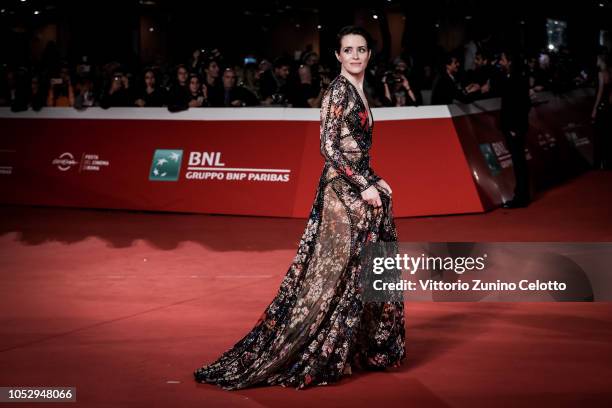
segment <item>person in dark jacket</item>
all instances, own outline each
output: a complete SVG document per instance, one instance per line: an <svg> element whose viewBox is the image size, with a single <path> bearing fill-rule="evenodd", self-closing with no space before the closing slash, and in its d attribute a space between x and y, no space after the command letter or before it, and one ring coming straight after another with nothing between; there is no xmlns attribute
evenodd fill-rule
<svg viewBox="0 0 612 408"><path fill-rule="evenodd" d="M289 60L283 57L278 57L273 63L272 69L264 72L261 77L260 90L263 105L285 105L288 101L289 94L288 83L287 81L290 73L290 68L291 64Z"/></svg>
<svg viewBox="0 0 612 408"><path fill-rule="evenodd" d="M15 112L24 111L30 108L35 111L39 111L44 106L46 99L46 92L42 89L39 78L35 76L31 78L24 70L20 70L17 74L16 90L15 93L14 98L11 103L11 110Z"/></svg>
<svg viewBox="0 0 612 408"><path fill-rule="evenodd" d="M474 86L469 86L464 89L457 77L458 75L460 64L458 59L454 56L448 55L445 61L443 70L436 78L433 84L431 100L431 104L436 105L445 105L452 104L454 100L458 100L463 103L468 103L472 100L469 95L477 90Z"/></svg>
<svg viewBox="0 0 612 408"><path fill-rule="evenodd" d="M142 87L135 102L136 105L142 107L161 107L166 105L166 90L163 88L157 85L156 73L151 69L148 69L144 71Z"/></svg>
<svg viewBox="0 0 612 408"><path fill-rule="evenodd" d="M220 107L240 107L257 105L258 101L255 95L247 89L241 86L236 86L236 74L233 68L226 68L222 77L223 88L222 89L222 93L216 93L212 95L210 100L211 106Z"/></svg>
<svg viewBox="0 0 612 408"><path fill-rule="evenodd" d="M473 69L466 72L466 77L465 84L471 85L475 83L478 87L478 92L473 93L473 98L476 99L490 98L496 96L495 81L497 73L494 66L491 63L491 58L488 53L482 50L475 52Z"/></svg>
<svg viewBox="0 0 612 408"><path fill-rule="evenodd" d="M500 114L500 128L503 133L511 155L516 181L513 199L502 204L506 208L526 207L530 201L529 176L525 152L525 142L529 124L528 117L531 106L531 102L529 94L529 80L523 68L522 59L511 52L505 51L500 54L499 64L504 74L500 84L501 109Z"/></svg>
<svg viewBox="0 0 612 408"><path fill-rule="evenodd" d="M130 103L130 95L124 86L123 73L116 72L113 76L109 87L107 91L103 93L102 97L100 99L100 107L107 109L111 107L126 107L133 106L133 103Z"/></svg>
<svg viewBox="0 0 612 408"><path fill-rule="evenodd" d="M168 110L171 112L176 112L188 109L188 105L191 98L191 94L189 88L189 81L188 83L189 74L187 68L182 64L177 67L174 83L170 87L167 94L167 98Z"/></svg>
<svg viewBox="0 0 612 408"><path fill-rule="evenodd" d="M220 77L221 73L221 68L218 61L213 58L206 59L203 64L203 77L202 86L205 90L206 97L208 101L217 101L223 97L223 85Z"/></svg>

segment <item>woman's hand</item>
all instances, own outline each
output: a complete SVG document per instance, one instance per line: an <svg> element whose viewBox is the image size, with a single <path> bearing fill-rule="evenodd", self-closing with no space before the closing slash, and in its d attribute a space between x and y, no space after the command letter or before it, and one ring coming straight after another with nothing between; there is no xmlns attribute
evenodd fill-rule
<svg viewBox="0 0 612 408"><path fill-rule="evenodd" d="M372 185L361 193L361 198L369 204L374 206L375 207L380 207L383 205L382 204L379 193L375 186Z"/></svg>
<svg viewBox="0 0 612 408"><path fill-rule="evenodd" d="M382 179L378 180L377 184L387 191L387 192L390 196L392 194L392 190L386 181Z"/></svg>

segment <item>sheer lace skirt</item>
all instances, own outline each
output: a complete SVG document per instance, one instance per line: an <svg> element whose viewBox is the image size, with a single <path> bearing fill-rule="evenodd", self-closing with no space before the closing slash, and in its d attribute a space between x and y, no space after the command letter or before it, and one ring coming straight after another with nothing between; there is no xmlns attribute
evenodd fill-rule
<svg viewBox="0 0 612 408"><path fill-rule="evenodd" d="M405 356L404 306L402 302L371 303L362 301L360 282L361 267L359 253L366 242L393 241L397 239L392 212L392 199L382 188L378 188L383 202L382 208L374 208L362 199L359 192L342 177L328 178L324 172L298 251L274 298L250 332L214 362L196 369L194 375L197 381L216 384L228 390L257 385L278 385L302 388L313 385L322 385L337 381L356 367L379 369L399 365Z"/></svg>

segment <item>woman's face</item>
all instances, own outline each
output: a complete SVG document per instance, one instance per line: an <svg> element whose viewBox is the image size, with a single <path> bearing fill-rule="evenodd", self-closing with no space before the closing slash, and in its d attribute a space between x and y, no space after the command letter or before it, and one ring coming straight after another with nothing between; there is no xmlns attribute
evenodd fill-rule
<svg viewBox="0 0 612 408"><path fill-rule="evenodd" d="M152 88L155 87L155 77L153 73L151 72L146 72L144 77L145 83L148 88Z"/></svg>
<svg viewBox="0 0 612 408"><path fill-rule="evenodd" d="M213 61L214 62L211 62L207 70L207 73L213 78L217 78L219 75L220 68L218 64L217 63Z"/></svg>
<svg viewBox="0 0 612 408"><path fill-rule="evenodd" d="M187 70L184 68L182 67L177 70L177 79L179 83L183 84L186 82L188 74Z"/></svg>
<svg viewBox="0 0 612 408"><path fill-rule="evenodd" d="M367 46L366 40L363 36L354 34L348 34L341 38L341 47L339 51L336 51L336 57L341 64L344 70L354 75L360 74L366 69L371 53Z"/></svg>
<svg viewBox="0 0 612 408"><path fill-rule="evenodd" d="M190 91L194 94L197 93L200 88L200 84L198 78L194 77L193 77L190 79L189 86Z"/></svg>

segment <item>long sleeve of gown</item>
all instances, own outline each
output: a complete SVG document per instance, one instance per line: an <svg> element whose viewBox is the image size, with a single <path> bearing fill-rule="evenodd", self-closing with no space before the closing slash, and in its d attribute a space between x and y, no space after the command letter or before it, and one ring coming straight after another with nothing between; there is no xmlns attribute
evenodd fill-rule
<svg viewBox="0 0 612 408"><path fill-rule="evenodd" d="M342 126L349 101L349 97L347 85L338 81L330 87L323 98L321 112L321 126L320 131L321 153L326 160L334 169L339 174L345 178L362 192L371 186L374 183L368 179L367 174L361 174L345 156L340 148L340 143Z"/></svg>
<svg viewBox="0 0 612 408"><path fill-rule="evenodd" d="M375 173L373 169L370 166L367 171L367 175L366 176L368 180L372 183L375 183L382 179L379 175Z"/></svg>

